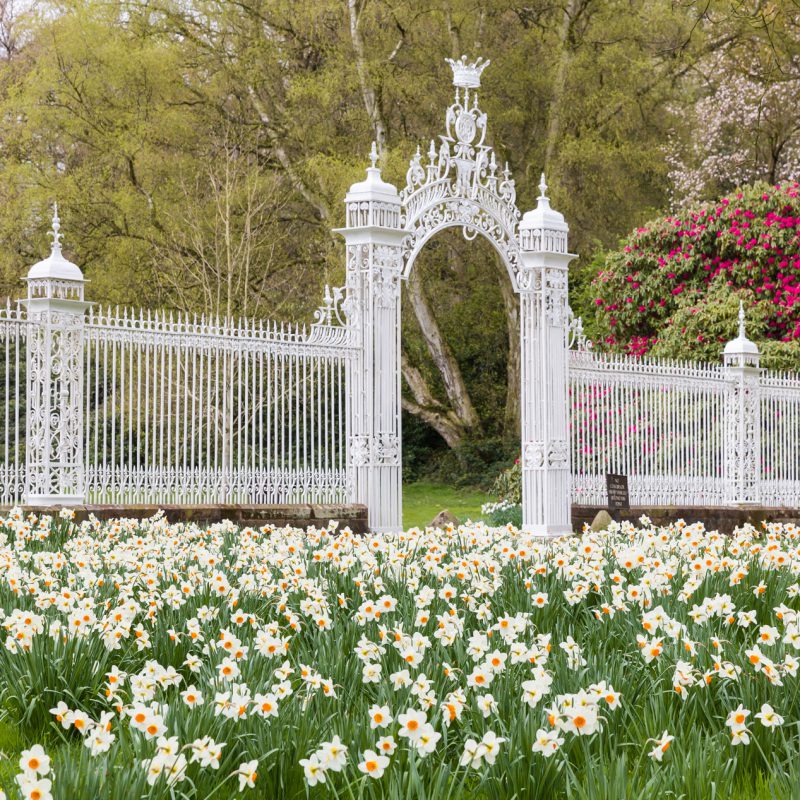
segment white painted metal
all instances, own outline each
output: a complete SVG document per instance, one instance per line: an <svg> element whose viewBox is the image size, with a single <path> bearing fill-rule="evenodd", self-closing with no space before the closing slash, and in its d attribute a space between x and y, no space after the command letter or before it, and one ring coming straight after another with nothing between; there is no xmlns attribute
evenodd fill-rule
<svg viewBox="0 0 800 800"><path fill-rule="evenodd" d="M567 253L568 228L562 216L550 208L543 181L538 206L519 223L515 185L507 166L500 171L493 149L487 144L487 117L477 102L481 75L489 61L450 60L456 97L445 113L445 131L438 146L432 139L425 164L419 147L410 163L402 193L381 179L375 148L366 180L352 186L346 197L347 227L340 230L347 245L348 304L361 336L362 358L352 409L351 463L356 475L356 497L369 505L371 526L379 530L398 530L402 524L400 445L400 298L398 277L407 278L421 249L431 237L448 228L459 227L468 241L481 234L493 245L504 262L515 290L521 293L522 338L523 520L525 529L541 535L559 535L570 531L569 454L567 443L567 265L573 256Z"/></svg>
<svg viewBox="0 0 800 800"><path fill-rule="evenodd" d="M593 353L576 326L570 359L572 502L584 505L605 505L605 473L628 474L633 505L714 506L760 505L791 506L800 503L800 373L771 373L760 369L758 347L745 336L744 309L739 307L739 335L725 346L722 364L704 364Z"/></svg>
<svg viewBox="0 0 800 800"><path fill-rule="evenodd" d="M131 311L92 310L86 321L84 427L88 494L94 502L266 503L343 502L350 497L344 455L346 381L355 353L346 328L330 325L333 307L323 306L311 331L283 324Z"/></svg>
<svg viewBox="0 0 800 800"><path fill-rule="evenodd" d="M760 374L760 356L757 346L746 337L744 308L740 301L739 316L739 329L737 338L727 343L723 355L727 383L725 420L726 426L726 454L727 502L739 504L756 504L760 503L761 411L761 402L759 394Z"/></svg>
<svg viewBox="0 0 800 800"><path fill-rule="evenodd" d="M343 303L343 310L357 342L358 355L353 367L349 407L350 433L348 444L348 464L353 482L353 500L368 505L370 528L379 531L400 529L401 525L400 360L399 342L400 320L400 279L402 264L402 243L405 233L401 226L400 198L395 187L382 180L377 164L377 152L374 144L365 181L352 185L345 198L347 227L339 230L346 242L346 298Z"/></svg>
<svg viewBox="0 0 800 800"><path fill-rule="evenodd" d="M80 269L62 256L60 241L60 223L56 206L52 227L52 250L47 258L31 267L26 278L28 289L26 305L28 328L26 347L27 402L26 421L26 467L24 501L30 505L75 505L85 501L83 442L81 431L81 403L83 383L82 357L85 319L84 282Z"/></svg>
<svg viewBox="0 0 800 800"><path fill-rule="evenodd" d="M799 507L800 500L800 379L796 373L763 374L759 385L760 397L759 405L761 434L758 473L761 503L770 506Z"/></svg>
<svg viewBox="0 0 800 800"><path fill-rule="evenodd" d="M542 173L537 208L525 214L520 225L521 267L517 282L520 293L521 347L521 399L523 528L540 536L558 536L571 532L570 473L568 378L568 264L575 257L567 252L568 227L562 215L550 207L544 175Z"/></svg>
<svg viewBox="0 0 800 800"><path fill-rule="evenodd" d="M606 505L606 472L628 475L631 504L635 505L722 506L727 502L725 471L725 430L727 383L722 366L593 353L584 347L570 352L570 432L572 459L572 501L581 505Z"/></svg>
<svg viewBox="0 0 800 800"><path fill-rule="evenodd" d="M701 365L594 353L568 307L568 225L550 206L543 175L536 209L520 217L514 182L487 143L487 119L477 103L481 74L488 62L451 61L455 93L438 146L432 141L425 164L419 150L411 160L402 193L382 179L374 146L366 179L352 186L346 197L346 285L329 289L310 329L270 322L86 307L82 272L61 254L58 216L54 216L52 253L27 273L28 295L22 306L0 306L0 502L39 505L97 502L229 502L260 503L360 501L367 504L374 530L401 528L400 286L427 240L446 228L459 227L468 240L482 234L498 251L521 302L523 522L536 535L559 535L570 531L570 503L605 505L605 473L620 472L629 475L632 503L646 505L799 504L800 493L800 376L762 372L757 347L746 338L742 309L739 336L726 346L722 365Z"/></svg>
<svg viewBox="0 0 800 800"><path fill-rule="evenodd" d="M40 506L100 502L114 503L225 502L260 503L343 502L352 495L345 459L348 424L348 385L357 353L352 327L343 324L343 289L328 290L311 328L251 320L233 320L128 310L86 310L81 270L61 255L58 216L54 216L52 255L29 270L26 313L9 305L0 312L0 359L3 403L0 416L0 473L4 479L0 500Z"/></svg>
<svg viewBox="0 0 800 800"><path fill-rule="evenodd" d="M18 305L14 305L8 300L4 306L0 306L0 503L7 505L19 502L25 490L26 476L25 451L27 400L27 391L25 375L27 328L24 310Z"/></svg>

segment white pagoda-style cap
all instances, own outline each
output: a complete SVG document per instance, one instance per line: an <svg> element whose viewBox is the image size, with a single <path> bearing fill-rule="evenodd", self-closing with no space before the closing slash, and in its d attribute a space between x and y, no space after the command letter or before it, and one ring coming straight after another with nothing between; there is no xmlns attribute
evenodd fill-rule
<svg viewBox="0 0 800 800"><path fill-rule="evenodd" d="M544 173L542 173L539 185L540 191L536 208L524 213L520 223L520 229L543 229L568 232L569 228L562 214L551 207L549 198L547 194L547 186Z"/></svg>
<svg viewBox="0 0 800 800"><path fill-rule="evenodd" d="M760 353L757 345L747 338L745 331L745 314L742 300L740 302L738 316L739 325L737 337L726 344L723 352L723 356L725 363L732 363L738 361L745 363L752 363L757 365L760 357Z"/></svg>
<svg viewBox="0 0 800 800"><path fill-rule="evenodd" d="M52 248L49 256L33 265L29 270L26 276L26 280L84 281L81 269L75 264L64 257L61 251L60 223L56 203L52 223Z"/></svg>
<svg viewBox="0 0 800 800"><path fill-rule="evenodd" d="M383 180L380 170L377 166L378 155L376 145L373 141L370 155L371 166L366 169L367 175L365 180L352 184L348 191L345 199L346 203L368 200L386 201L400 203L397 187Z"/></svg>

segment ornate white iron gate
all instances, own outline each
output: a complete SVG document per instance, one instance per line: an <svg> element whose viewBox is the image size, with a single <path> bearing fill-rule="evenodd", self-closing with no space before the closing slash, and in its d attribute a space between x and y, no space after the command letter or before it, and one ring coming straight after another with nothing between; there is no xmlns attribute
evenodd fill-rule
<svg viewBox="0 0 800 800"><path fill-rule="evenodd" d="M726 346L723 366L651 361L592 353L567 305L568 225L550 206L543 175L536 209L520 215L513 180L487 143L487 119L477 102L481 74L488 62L451 61L456 98L445 114L445 133L412 158L402 192L382 179L374 147L366 177L346 194L346 285L330 290L310 329L265 322L92 309L85 299L82 271L62 256L56 212L51 255L28 271L25 306L0 309L0 502L39 506L88 502L222 502L267 503L356 501L366 503L374 530L401 528L400 286L428 239L446 228L459 227L467 239L485 236L501 257L521 304L523 522L527 530L544 537L570 532L570 502L603 505L606 472L627 473L634 504L723 505L757 503L800 504L800 376L763 373L756 346L747 340L741 311L739 337Z"/></svg>
<svg viewBox="0 0 800 800"><path fill-rule="evenodd" d="M421 248L434 234L451 227L460 227L468 240L480 234L493 245L504 262L515 290L521 294L523 515L525 529L541 535L559 535L570 531L567 377L567 267L573 256L567 252L568 227L562 215L550 208L543 176L537 208L520 218L514 182L507 168L500 170L493 149L486 143L487 118L478 105L480 75L489 62L451 61L456 100L445 112L445 132L438 145L432 140L425 161L419 150L411 161L402 193L382 180L374 148L366 180L352 186L346 197L347 226L339 231L347 242L347 310L360 338L360 367L354 372L352 434L348 460L355 479L355 498L369 506L371 526L381 531L401 527L400 328L400 279L407 277Z"/></svg>

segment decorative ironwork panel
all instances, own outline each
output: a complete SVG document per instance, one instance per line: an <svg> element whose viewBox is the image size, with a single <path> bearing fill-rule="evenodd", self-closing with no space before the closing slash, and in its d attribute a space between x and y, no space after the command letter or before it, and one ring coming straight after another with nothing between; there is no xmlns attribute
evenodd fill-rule
<svg viewBox="0 0 800 800"><path fill-rule="evenodd" d="M438 146L431 140L425 164L419 147L410 162L406 177L406 185L400 195L402 202L401 225L409 233L406 240L405 271L406 276L417 255L427 241L438 232L450 227L461 227L467 240L481 234L494 245L507 267L512 281L515 285L519 268L519 249L517 230L520 213L516 205L516 188L507 163L502 169L498 164L494 150L487 144L487 116L478 106L478 91L481 73L490 62L479 59L471 64L463 57L457 61L448 58L452 71L456 98L445 114L445 131Z"/></svg>
<svg viewBox="0 0 800 800"><path fill-rule="evenodd" d="M606 505L605 473L620 473L628 475L631 503L635 505L725 505L727 497L725 455L727 442L725 425L727 389L722 365L691 364L595 353L584 350L570 352L570 439L572 462L572 501L584 505Z"/></svg>
<svg viewBox="0 0 800 800"><path fill-rule="evenodd" d="M83 377L82 365L84 320L82 314L46 309L28 315L27 360L27 373L26 496L38 498L59 498L82 497L84 492L81 428L81 404Z"/></svg>
<svg viewBox="0 0 800 800"><path fill-rule="evenodd" d="M85 354L84 432L88 497L93 502L122 503L137 501L172 503L217 502L257 503L340 502L347 500L346 458L347 436L347 374L354 352L347 327L336 324L343 317L341 289L330 292L310 331L294 326L244 320L239 321L110 310L89 313Z"/></svg>

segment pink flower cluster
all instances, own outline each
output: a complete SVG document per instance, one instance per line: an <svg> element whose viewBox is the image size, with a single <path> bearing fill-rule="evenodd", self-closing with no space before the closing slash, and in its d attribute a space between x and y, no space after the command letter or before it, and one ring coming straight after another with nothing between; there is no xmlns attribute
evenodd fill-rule
<svg viewBox="0 0 800 800"><path fill-rule="evenodd" d="M692 314L701 312L710 286L726 287L732 292L747 289L755 295L758 303L770 304L766 314L767 338L786 341L800 338L800 186L795 182L768 187L763 183L748 187L712 203L704 203L664 217L634 231L619 250L608 254L603 268L592 283L598 293L594 300L602 339L610 348L642 356L651 349L678 309L689 307Z"/></svg>

